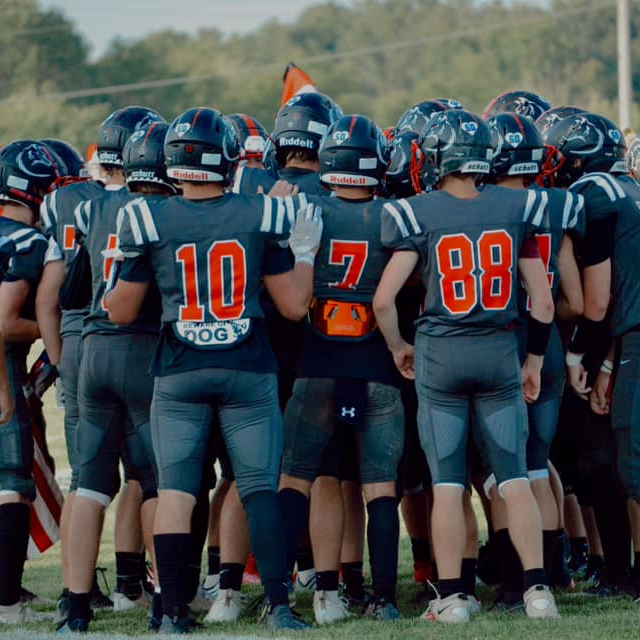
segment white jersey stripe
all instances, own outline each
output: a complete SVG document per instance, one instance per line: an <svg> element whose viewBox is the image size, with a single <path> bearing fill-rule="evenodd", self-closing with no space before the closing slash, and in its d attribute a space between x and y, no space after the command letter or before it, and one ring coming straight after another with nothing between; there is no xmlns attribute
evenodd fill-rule
<svg viewBox="0 0 640 640"><path fill-rule="evenodd" d="M125 212L128 214L129 218L130 225L135 244L138 246L142 246L144 244L141 230L136 216L135 211L131 205L133 203L128 203L124 208Z"/></svg>
<svg viewBox="0 0 640 640"><path fill-rule="evenodd" d="M536 200L536 192L530 189L527 193L527 198L523 218L523 222L528 222L534 205Z"/></svg>
<svg viewBox="0 0 640 640"><path fill-rule="evenodd" d="M266 233L270 232L272 227L272 214L273 200L267 196L263 196L263 212L262 221L260 229L261 232Z"/></svg>
<svg viewBox="0 0 640 640"><path fill-rule="evenodd" d="M244 170L244 166L239 166L236 170L232 187L232 192L238 194L241 192L240 190L242 178Z"/></svg>
<svg viewBox="0 0 640 640"><path fill-rule="evenodd" d="M396 209L394 205L390 203L385 203L384 208L392 217L395 221L400 231L402 238L407 238L410 234L408 229L404 221L401 213Z"/></svg>
<svg viewBox="0 0 640 640"><path fill-rule="evenodd" d="M159 237L156 226L154 222L152 214L147 201L143 198L135 200L132 204L139 208L147 237L149 242L155 242L159 241Z"/></svg>
<svg viewBox="0 0 640 640"><path fill-rule="evenodd" d="M407 219L411 227L414 234L421 234L421 229L418 223L413 210L410 204L404 198L397 201L404 211Z"/></svg>
<svg viewBox="0 0 640 640"><path fill-rule="evenodd" d="M532 224L538 228L543 222L545 214L547 210L548 198L548 193L545 191L540 192L540 202L532 221Z"/></svg>

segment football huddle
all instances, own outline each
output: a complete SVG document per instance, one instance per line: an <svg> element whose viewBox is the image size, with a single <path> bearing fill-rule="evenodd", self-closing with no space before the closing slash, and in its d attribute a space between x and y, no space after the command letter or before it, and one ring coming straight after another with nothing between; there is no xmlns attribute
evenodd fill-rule
<svg viewBox="0 0 640 640"><path fill-rule="evenodd" d="M362 114L345 114L333 98L316 91L295 94L280 107L271 133L251 115L192 107L169 122L152 108L132 105L115 111L98 127L95 157L86 158L61 139L17 140L0 149L0 461L0 624L17 625L49 619L60 635L87 632L96 609L148 609L148 628L161 634L183 634L255 614L273 631L306 630L361 615L388 624L403 617L397 594L401 513L409 537L423 623L469 623L483 608L531 618L560 618L554 594L584 580L596 596L640 595L640 530L640 259L640 142L609 119L576 106L554 106L536 93L518 90L500 94L477 116L451 97L430 99L411 106L386 130ZM54 383L61 399L71 480L60 518L62 593L53 614L33 609L22 581L36 490L33 422L26 388L40 396ZM117 588L105 595L98 584L96 567L106 509L119 494L114 535ZM313 591L313 620L303 618L294 607L298 591ZM26 357L37 339L47 350L30 373ZM260 582L263 595L249 605L241 587ZM492 601L477 596L479 581L494 587ZM479 549L478 529L488 530L488 542ZM362 567L367 546L370 569Z"/></svg>

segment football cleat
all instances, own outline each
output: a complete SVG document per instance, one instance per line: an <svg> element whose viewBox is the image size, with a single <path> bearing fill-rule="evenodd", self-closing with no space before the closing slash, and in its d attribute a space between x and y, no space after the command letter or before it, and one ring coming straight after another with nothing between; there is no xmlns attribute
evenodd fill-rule
<svg viewBox="0 0 640 640"><path fill-rule="evenodd" d="M212 602L216 599L219 591L219 574L208 574L200 587L200 591L203 597Z"/></svg>
<svg viewBox="0 0 640 640"><path fill-rule="evenodd" d="M348 618L350 615L347 609L347 603L345 599L339 596L338 591L317 591L314 593L313 606L315 619L318 625L328 624Z"/></svg>
<svg viewBox="0 0 640 640"><path fill-rule="evenodd" d="M288 605L281 604L274 607L266 616L267 626L271 631L294 630L305 630L311 628L300 616L296 616Z"/></svg>
<svg viewBox="0 0 640 640"><path fill-rule="evenodd" d="M294 581L294 591L310 591L312 592L316 590L316 572L314 568L301 571L298 571Z"/></svg>
<svg viewBox="0 0 640 640"><path fill-rule="evenodd" d="M19 625L27 623L50 621L52 620L52 614L37 612L29 608L22 602L19 601L13 605L0 606L0 624L15 625Z"/></svg>
<svg viewBox="0 0 640 640"><path fill-rule="evenodd" d="M233 622L239 618L242 612L242 607L241 592L231 589L227 589L220 592L211 607L204 621L208 623Z"/></svg>
<svg viewBox="0 0 640 640"><path fill-rule="evenodd" d="M471 609L471 605L466 594L460 593L455 593L444 598L438 597L430 601L427 610L419 617L422 619L445 623L467 623L470 619Z"/></svg>
<svg viewBox="0 0 640 640"><path fill-rule="evenodd" d="M376 619L382 622L386 622L398 620L402 618L402 616L395 605L387 601L383 598L379 598L370 604L365 614L365 615Z"/></svg>
<svg viewBox="0 0 640 640"><path fill-rule="evenodd" d="M138 598L132 599L124 594L116 590L111 595L111 599L113 603L113 609L116 613L138 608L145 608L149 606L151 600L147 592L143 590Z"/></svg>
<svg viewBox="0 0 640 640"><path fill-rule="evenodd" d="M556 605L554 597L549 588L545 585L538 584L531 587L524 593L525 612L528 617L533 618L560 618Z"/></svg>

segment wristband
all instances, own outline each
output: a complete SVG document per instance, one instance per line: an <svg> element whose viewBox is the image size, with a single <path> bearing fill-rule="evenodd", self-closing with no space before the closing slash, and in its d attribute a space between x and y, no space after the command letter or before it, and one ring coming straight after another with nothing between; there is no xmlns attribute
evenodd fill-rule
<svg viewBox="0 0 640 640"><path fill-rule="evenodd" d="M532 315L529 315L528 323L527 346L527 352L533 355L542 356L546 353L547 346L552 328L553 322L545 323L541 322L533 317Z"/></svg>
<svg viewBox="0 0 640 640"><path fill-rule="evenodd" d="M565 357L565 362L567 366L571 367L581 365L584 354L578 354L568 351Z"/></svg>
<svg viewBox="0 0 640 640"><path fill-rule="evenodd" d="M569 352L578 353L584 354L602 341L603 336L607 334L609 324L607 319L596 321L584 317L579 318L576 324L573 335L569 344Z"/></svg>
<svg viewBox="0 0 640 640"><path fill-rule="evenodd" d="M602 364L600 368L600 371L604 373L611 374L613 370L613 362L609 360L605 359Z"/></svg>

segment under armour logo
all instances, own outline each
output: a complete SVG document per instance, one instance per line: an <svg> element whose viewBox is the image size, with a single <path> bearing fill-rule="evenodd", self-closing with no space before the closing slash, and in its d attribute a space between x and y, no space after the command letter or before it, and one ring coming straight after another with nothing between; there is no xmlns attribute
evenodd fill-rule
<svg viewBox="0 0 640 640"><path fill-rule="evenodd" d="M356 408L354 407L346 408L348 407L344 406L341 409L341 417L345 418L346 417L355 418L356 416Z"/></svg>

